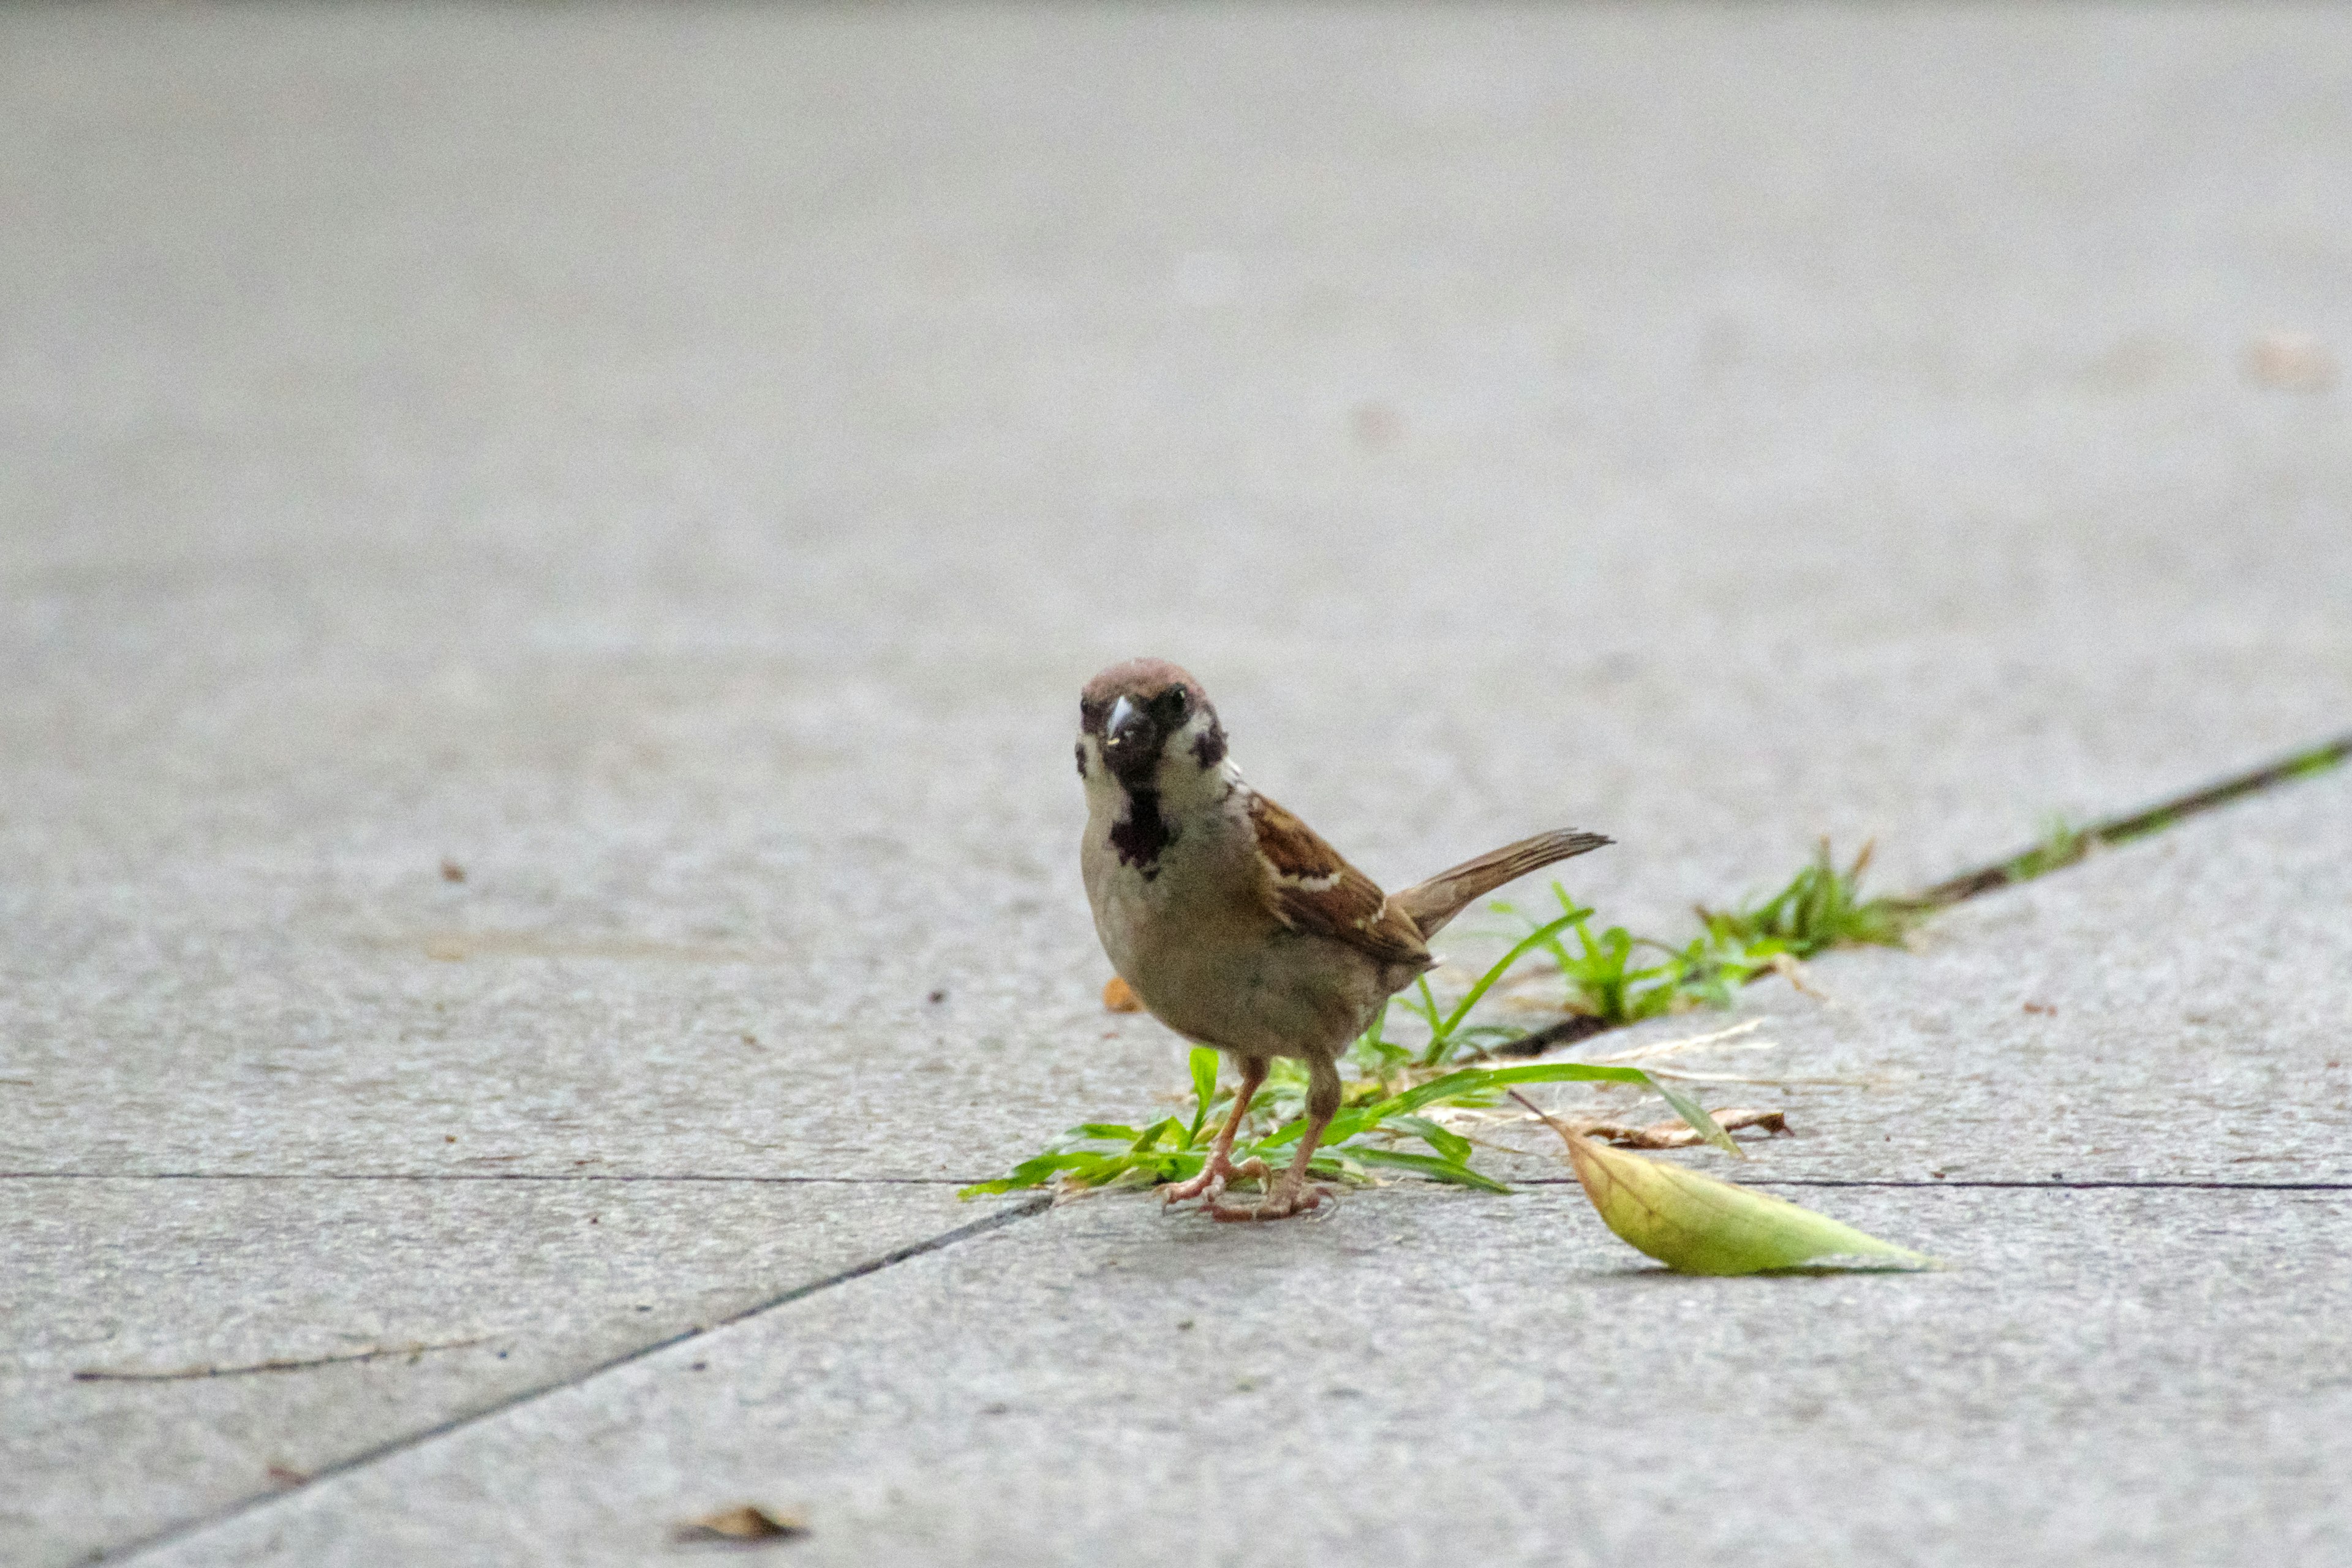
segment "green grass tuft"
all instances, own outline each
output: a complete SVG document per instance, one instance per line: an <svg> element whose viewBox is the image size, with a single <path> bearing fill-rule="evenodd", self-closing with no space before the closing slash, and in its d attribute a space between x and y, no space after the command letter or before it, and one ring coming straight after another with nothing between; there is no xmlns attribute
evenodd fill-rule
<svg viewBox="0 0 2352 1568"><path fill-rule="evenodd" d="M1801 960L1834 947L1864 945L1902 946L1922 915L1915 909L1895 899L1862 897L1861 883L1874 847L1867 844L1843 871L1834 863L1828 840L1822 840L1811 861L1777 892L1762 901L1728 911L1697 910L1710 942L1726 952L1764 954L1769 968L1771 955L1783 952Z"/></svg>

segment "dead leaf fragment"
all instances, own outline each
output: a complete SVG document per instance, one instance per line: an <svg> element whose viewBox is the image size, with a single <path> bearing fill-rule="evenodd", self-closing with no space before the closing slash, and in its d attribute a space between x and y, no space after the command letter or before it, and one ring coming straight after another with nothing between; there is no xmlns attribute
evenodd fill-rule
<svg viewBox="0 0 2352 1568"><path fill-rule="evenodd" d="M807 1533L808 1528L803 1519L796 1513L769 1510L757 1505L740 1504L677 1526L673 1537L679 1542L751 1542L781 1539Z"/></svg>
<svg viewBox="0 0 2352 1568"><path fill-rule="evenodd" d="M441 860L439 868L442 879L446 882L462 884L467 880L467 873L463 866L453 860L446 858Z"/></svg>
<svg viewBox="0 0 2352 1568"><path fill-rule="evenodd" d="M1770 962L1771 970L1781 976L1797 991L1817 1001L1831 1004L1834 999L1810 982L1810 970L1792 954L1784 952L1774 955Z"/></svg>
<svg viewBox="0 0 2352 1568"><path fill-rule="evenodd" d="M2331 356L2314 338L2295 333L2272 332L2256 339L2248 351L2246 367L2249 377L2261 384L2294 392L2312 393L2325 391L2335 380L2336 367Z"/></svg>
<svg viewBox="0 0 2352 1568"><path fill-rule="evenodd" d="M1603 1121L1572 1123L1577 1130L1621 1147L1658 1150L1699 1146L1706 1141L1702 1134L1679 1119L1639 1128ZM1769 1134L1787 1134L1784 1111L1778 1110L1741 1108L1712 1110L1711 1115L1727 1132L1746 1128L1759 1128Z"/></svg>
<svg viewBox="0 0 2352 1568"><path fill-rule="evenodd" d="M1114 975L1104 986L1102 994L1103 1005L1108 1011L1125 1014L1143 1012L1145 1006L1123 978Z"/></svg>

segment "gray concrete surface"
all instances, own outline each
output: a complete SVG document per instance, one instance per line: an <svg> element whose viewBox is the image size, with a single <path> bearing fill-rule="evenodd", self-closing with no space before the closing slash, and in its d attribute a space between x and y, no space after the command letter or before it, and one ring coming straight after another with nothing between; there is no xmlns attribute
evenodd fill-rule
<svg viewBox="0 0 2352 1568"><path fill-rule="evenodd" d="M91 1483L0 1505L42 1561L205 1515L272 1462L315 1467L516 1386L493 1353L136 1394L51 1387L80 1319L159 1353L530 1318L535 1368L585 1368L625 1340L633 1282L698 1258L654 1305L667 1324L963 1218L935 1194L809 1215L766 1188L646 1205L626 1241L566 1231L600 1192L415 1182L495 1174L950 1178L989 1171L1066 1124L1173 1085L1175 1052L1148 1021L1108 1019L1071 860L1070 697L1096 665L1148 648L1207 678L1252 775L1391 881L1559 821L1616 834L1577 888L1643 927L1786 874L1819 833L1880 837L1885 879L1916 885L2024 842L2043 815L2129 806L2344 729L2352 705L2352 455L2342 379L2297 392L2248 375L2252 347L2283 331L2352 354L2343 212L2352 206L2352 20L2327 8L1743 10L375 9L94 5L0 15L0 1204L11 1235L10 1352L33 1381L0 1423ZM2342 1000L2342 785L2320 783L1951 919L1929 952L1823 964L1838 1008L1767 994L1780 1070L1872 1082L1791 1090L1802 1135L1759 1156L1771 1174L2342 1176L2344 1081L2325 1053ZM2034 1494L2130 1542L2119 1453L2086 1447ZM309 1205L412 1237L379 1258L301 1234ZM2292 1505L2281 1445L2211 1470ZM2284 1237L2317 1201L2280 1198L2242 1223ZM2256 1378L2250 1407L2284 1421L2294 1389ZM2030 1206L1992 1211L2021 1237L2063 1222ZM2173 1513L2178 1542L2214 1540L2220 1514ZM238 1300L290 1282L249 1333ZM772 1225L740 1258L697 1249ZM809 1397L862 1399L854 1369Z"/></svg>
<svg viewBox="0 0 2352 1568"><path fill-rule="evenodd" d="M2352 458L2342 388L2296 395L2245 381L2244 342L2279 321L2352 343L2326 214L2352 202L2332 13L1513 16L971 14L149 11L10 14L9 295L5 651L5 1037L34 1099L0 1135L10 1169L341 1171L521 1155L537 1168L945 1174L1162 1064L1153 1037L1088 1028L1099 965L1070 879L1069 697L1098 661L1158 647L1210 678L1256 778L1391 881L1563 819L1617 834L1578 886L1643 925L1785 874L1819 832L1881 836L1888 880L1921 882L2029 837L2042 813L2135 804L2340 728L2352 689ZM1399 409L1404 436L1367 448L1349 412L1365 399ZM1947 79L1921 63L1943 48L1980 63Z"/></svg>
<svg viewBox="0 0 2352 1568"><path fill-rule="evenodd" d="M1838 1194L1834 1213L1937 1250L1958 1267L1947 1274L1734 1281L1680 1279L1649 1268L1609 1237L1580 1197L1554 1191L1501 1199L1398 1190L1349 1202L1328 1222L1260 1230L1160 1220L1131 1198L1070 1205L748 1323L674 1352L280 1501L152 1557L158 1564L636 1563L672 1559L671 1523L742 1500L803 1510L813 1531L777 1562L1328 1562L1360 1554L1388 1562L2329 1563L2352 1547L2352 1508L2338 1483L2352 1459L2352 1364L2336 1328L2348 1279L2338 1255L2352 1194L1906 1190Z"/></svg>
<svg viewBox="0 0 2352 1568"><path fill-rule="evenodd" d="M11 1181L0 1204L0 1322L8 1325L0 1355L0 1562L69 1562L291 1484L363 1451L551 1384L987 1215L992 1205L960 1205L943 1189L883 1185L537 1182L159 1181ZM147 1373L233 1367L423 1345L449 1347L355 1363L170 1381L77 1381L75 1373Z"/></svg>
<svg viewBox="0 0 2352 1568"><path fill-rule="evenodd" d="M2042 879L1951 910L1919 933L1918 949L1834 952L1810 965L1811 998L1770 979L1744 996L1738 1018L1764 1020L1755 1033L1657 1061L1685 1070L1790 1079L1784 1086L1708 1085L1708 1103L1785 1107L1793 1135L1754 1143L1739 1175L1759 1180L2352 1182L2352 1041L2346 1038L2344 975L2352 975L2352 775L2342 772L2282 788ZM1708 1012L1657 1021L1587 1046L1595 1056L1689 1037L1731 1022ZM1659 1101L1628 1091L1551 1090L1554 1102L1643 1121L1664 1118ZM1550 1152L1550 1134L1514 1139Z"/></svg>

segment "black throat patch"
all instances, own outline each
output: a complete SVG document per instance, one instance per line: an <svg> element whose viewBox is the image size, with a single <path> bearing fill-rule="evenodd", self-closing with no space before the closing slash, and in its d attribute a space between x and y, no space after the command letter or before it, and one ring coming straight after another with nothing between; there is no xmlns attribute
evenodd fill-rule
<svg viewBox="0 0 2352 1568"><path fill-rule="evenodd" d="M1136 868L1148 881L1158 875L1160 856L1177 838L1177 830L1160 811L1159 791L1149 787L1130 787L1127 790L1129 807L1127 817L1111 827L1108 838L1124 863Z"/></svg>

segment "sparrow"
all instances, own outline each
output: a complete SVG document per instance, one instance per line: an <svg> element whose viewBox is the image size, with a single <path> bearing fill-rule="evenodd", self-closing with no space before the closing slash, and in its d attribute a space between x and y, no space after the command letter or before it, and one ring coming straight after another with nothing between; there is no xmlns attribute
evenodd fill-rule
<svg viewBox="0 0 2352 1568"><path fill-rule="evenodd" d="M1200 1174L1166 1189L1167 1204L1202 1199L1202 1211L1220 1220L1272 1220L1318 1206L1323 1194L1305 1179L1321 1135L1342 1100L1337 1060L1388 999L1434 965L1426 942L1472 900L1536 869L1612 842L1597 833L1556 830L1498 848L1392 895L1385 894L1297 817L1246 784L1232 759L1218 716L1199 681L1169 661L1142 658L1106 668L1083 689L1076 757L1089 807L1080 861L1097 931L1115 971L1155 1017L1188 1040L1217 1048L1236 1064L1240 1085ZM1302 1059L1308 1068L1307 1124L1294 1158L1254 1208L1221 1203L1226 1184L1241 1176L1270 1177L1264 1163L1232 1163L1233 1141L1273 1058Z"/></svg>

